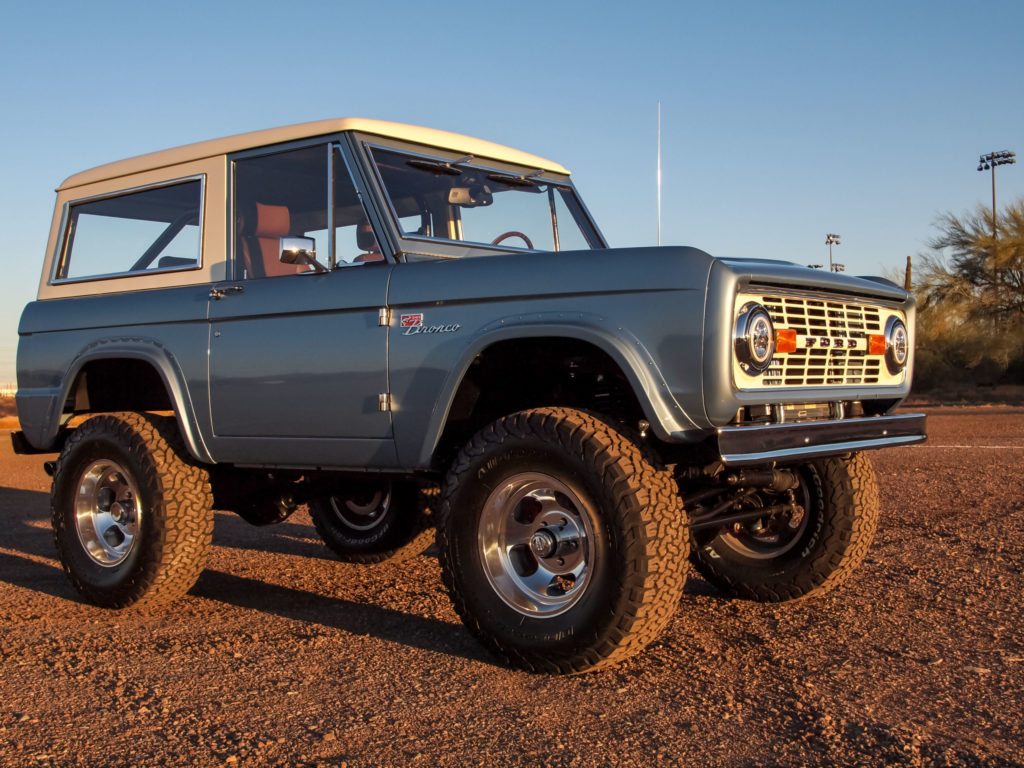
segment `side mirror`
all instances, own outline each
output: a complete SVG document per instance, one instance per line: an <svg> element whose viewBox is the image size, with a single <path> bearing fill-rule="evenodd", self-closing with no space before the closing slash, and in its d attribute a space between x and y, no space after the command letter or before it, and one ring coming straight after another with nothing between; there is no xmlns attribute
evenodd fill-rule
<svg viewBox="0 0 1024 768"><path fill-rule="evenodd" d="M282 263L312 266L318 272L326 272L327 268L318 262L316 258L316 246L314 238L290 236L280 238L279 242L280 252L279 258Z"/></svg>

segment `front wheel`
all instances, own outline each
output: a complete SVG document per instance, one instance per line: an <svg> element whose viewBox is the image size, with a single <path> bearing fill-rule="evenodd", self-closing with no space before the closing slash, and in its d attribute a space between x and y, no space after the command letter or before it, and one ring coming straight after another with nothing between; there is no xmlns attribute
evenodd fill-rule
<svg viewBox="0 0 1024 768"><path fill-rule="evenodd" d="M207 470L185 459L174 420L140 413L112 413L93 417L78 427L65 444L55 468L51 493L51 514L55 540L62 565L75 588L92 604L119 609L135 604L152 605L172 601L189 590L203 570L211 544L213 526L212 497Z"/></svg>
<svg viewBox="0 0 1024 768"><path fill-rule="evenodd" d="M878 491L870 460L861 453L846 457L832 457L804 464L793 469L799 480L786 514L774 512L758 519L697 534L692 560L702 576L728 594L761 602L779 602L823 593L845 581L866 555L875 531L879 514ZM751 501L771 510L779 499L765 492Z"/></svg>
<svg viewBox="0 0 1024 768"><path fill-rule="evenodd" d="M607 666L641 650L660 633L674 613L684 585L688 538L685 515L671 475L610 425L589 414L562 408L541 408L501 418L477 434L460 452L447 476L443 490L438 537L443 578L456 611L473 634L507 663L529 670L567 673Z"/></svg>

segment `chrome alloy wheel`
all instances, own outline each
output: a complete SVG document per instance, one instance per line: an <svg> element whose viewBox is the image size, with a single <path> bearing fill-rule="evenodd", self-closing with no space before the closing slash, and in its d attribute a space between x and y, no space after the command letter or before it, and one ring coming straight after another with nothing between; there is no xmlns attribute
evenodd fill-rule
<svg viewBox="0 0 1024 768"><path fill-rule="evenodd" d="M391 487L389 483L382 487L359 492L350 496L333 496L329 498L330 507L344 525L351 529L359 531L369 531L381 524L385 518L391 503Z"/></svg>
<svg viewBox="0 0 1024 768"><path fill-rule="evenodd" d="M143 511L140 506L138 489L130 474L116 462L108 459L92 461L80 475L74 503L77 533L80 541L89 557L100 566L112 567L121 563L131 554L140 531L140 523Z"/></svg>
<svg viewBox="0 0 1024 768"><path fill-rule="evenodd" d="M519 613L529 617L554 617L570 609L584 595L592 573L595 542L592 511L569 486L549 475L538 473L522 473L510 477L491 492L484 505L478 527L478 544L485 573L491 586L504 602Z"/></svg>

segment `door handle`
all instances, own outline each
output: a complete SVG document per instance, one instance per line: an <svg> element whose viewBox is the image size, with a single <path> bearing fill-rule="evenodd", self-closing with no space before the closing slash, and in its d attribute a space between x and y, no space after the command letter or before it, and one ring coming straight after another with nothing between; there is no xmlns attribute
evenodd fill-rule
<svg viewBox="0 0 1024 768"><path fill-rule="evenodd" d="M229 293L240 293L244 292L244 287L241 285L229 285L231 286L219 287L215 287L210 290L209 297L212 299L218 300L225 297Z"/></svg>

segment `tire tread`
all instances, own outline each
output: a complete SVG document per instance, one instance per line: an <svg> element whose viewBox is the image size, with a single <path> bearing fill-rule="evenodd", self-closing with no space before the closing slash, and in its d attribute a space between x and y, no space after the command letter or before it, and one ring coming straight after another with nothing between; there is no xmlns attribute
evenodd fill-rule
<svg viewBox="0 0 1024 768"><path fill-rule="evenodd" d="M437 525L443 579L456 610L469 630L490 650L511 665L537 672L575 673L608 667L640 651L658 636L674 614L685 584L689 539L686 517L672 474L658 465L654 457L598 416L573 409L552 407L524 411L499 419L476 434L455 458L444 483ZM624 558L633 572L624 574L616 586L625 596L622 607L609 625L603 628L588 646L565 658L554 658L541 652L527 652L484 630L462 595L450 550L453 544L451 531L454 496L485 454L511 440L532 439L556 444L594 471L613 497L616 517L626 525Z"/></svg>
<svg viewBox="0 0 1024 768"><path fill-rule="evenodd" d="M823 469L823 485L827 490L824 501L826 511L821 536L824 543L820 554L782 578L760 581L738 578L714 558L709 557L700 549L694 549L692 560L698 572L705 578L730 595L760 602L780 602L802 599L823 594L847 581L866 556L875 533L880 514L878 489L870 459L862 454L853 454L850 458L835 457L823 460L817 465Z"/></svg>
<svg viewBox="0 0 1024 768"><path fill-rule="evenodd" d="M79 448L90 441L114 442L144 467L143 475L136 479L141 495L151 494L155 501L148 514L158 527L148 559L126 585L115 594L97 588L80 578L69 565L65 557L60 557L64 569L75 588L91 602L113 608L158 606L171 602L184 595L195 583L205 566L211 546L213 527L213 497L207 469L188 458L174 419L137 412L114 412L94 416L79 426L69 438L56 464L51 489L51 519L58 552L62 552L62 536L76 536L75 532L64 530L63 515L56 500L69 463Z"/></svg>

